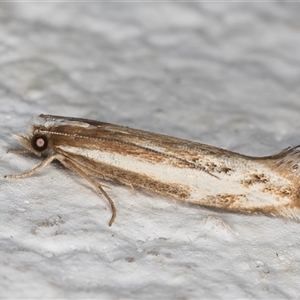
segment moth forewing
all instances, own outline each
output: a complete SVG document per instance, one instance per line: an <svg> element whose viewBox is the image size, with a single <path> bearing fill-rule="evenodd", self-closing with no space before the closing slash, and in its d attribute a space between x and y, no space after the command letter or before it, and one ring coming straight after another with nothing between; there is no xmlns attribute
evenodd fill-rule
<svg viewBox="0 0 300 300"><path fill-rule="evenodd" d="M25 149L39 156L45 151L49 156L39 165L29 172L19 175L7 175L11 178L28 177L49 164L55 159L59 160L62 164L88 181L109 201L112 211L112 216L109 223L111 226L116 215L116 209L112 200L96 179L115 180L130 186L143 188L160 195L173 197L180 200L197 204L207 207L212 207L240 212L257 213L265 213L282 216L294 219L300 219L299 189L298 185L299 169L299 147L289 148L276 155L260 158L248 156L203 144L168 136L92 120L46 115L40 115L37 123L33 124L27 137L17 136L17 140Z"/></svg>

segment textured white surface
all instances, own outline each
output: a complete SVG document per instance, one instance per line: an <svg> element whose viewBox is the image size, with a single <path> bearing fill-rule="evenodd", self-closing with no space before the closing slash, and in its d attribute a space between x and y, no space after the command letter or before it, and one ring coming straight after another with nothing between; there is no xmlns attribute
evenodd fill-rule
<svg viewBox="0 0 300 300"><path fill-rule="evenodd" d="M1 170L0 199L0 298L99 298L106 299L127 298L168 299L193 298L298 298L300 291L299 223L276 218L233 214L207 210L144 193L135 193L120 186L113 186L109 192L118 207L117 221L110 229L107 225L110 216L107 204L87 183L55 162L31 178L20 180L3 180L3 174L20 173L38 164L39 158L6 154L6 150L17 145L8 135L26 131L24 126L33 114L46 113L95 119L195 140L252 155L274 154L286 146L299 144L300 90L300 36L299 5L291 3L2 3L0 5L0 90L1 144L0 148Z"/></svg>

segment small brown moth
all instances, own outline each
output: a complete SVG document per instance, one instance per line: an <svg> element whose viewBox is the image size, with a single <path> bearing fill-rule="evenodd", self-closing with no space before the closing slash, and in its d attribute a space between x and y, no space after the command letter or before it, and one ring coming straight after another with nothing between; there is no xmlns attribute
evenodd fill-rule
<svg viewBox="0 0 300 300"><path fill-rule="evenodd" d="M112 215L109 224L111 226L116 216L116 209L113 201L101 185L95 178L106 180L116 180L128 186L144 188L155 193L207 207L221 208L231 211L254 213L265 213L300 220L300 192L299 185L300 147L288 148L275 155L264 157L252 157L210 146L173 137L91 120L48 115L40 115L38 120L32 126L27 136L12 135L26 150L19 151L13 150L9 152L16 153L33 153L40 157L44 152L48 156L36 167L30 171L19 175L5 175L9 178L24 178L32 175L56 159L68 168L81 176L93 185L109 201L112 211Z"/></svg>

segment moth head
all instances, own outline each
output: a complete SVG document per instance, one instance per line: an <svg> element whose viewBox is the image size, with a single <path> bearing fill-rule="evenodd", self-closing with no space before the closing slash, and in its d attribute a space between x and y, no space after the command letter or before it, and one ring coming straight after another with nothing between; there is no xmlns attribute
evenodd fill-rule
<svg viewBox="0 0 300 300"><path fill-rule="evenodd" d="M20 135L13 135L12 137L18 141L27 151L33 153L36 155L40 157L42 153L48 149L49 149L49 138L47 135L40 133L35 133L29 137L25 137Z"/></svg>

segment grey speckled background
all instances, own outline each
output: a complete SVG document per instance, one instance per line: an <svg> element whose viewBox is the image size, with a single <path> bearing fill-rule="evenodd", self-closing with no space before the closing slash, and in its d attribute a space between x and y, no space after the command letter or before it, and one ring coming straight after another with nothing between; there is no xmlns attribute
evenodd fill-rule
<svg viewBox="0 0 300 300"><path fill-rule="evenodd" d="M277 152L286 146L299 144L300 88L300 3L86 3L1 3L0 4L0 96L1 138L0 157L1 161L0 206L0 298L167 298L171 299L210 298L295 298L299 296L299 223L262 216L249 216L210 211L141 193L134 196L129 189L116 186L110 191L118 208L118 219L112 228L107 227L108 207L84 181L55 163L33 177L22 180L3 180L3 174L23 172L38 164L38 158L7 155L6 150L17 145L8 136L12 133L23 133L25 125L34 114L45 113L94 119L172 135L202 142L253 155L263 155Z"/></svg>

